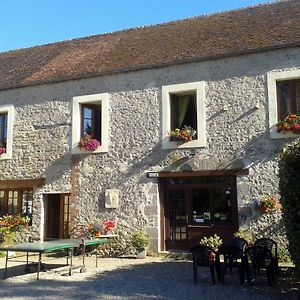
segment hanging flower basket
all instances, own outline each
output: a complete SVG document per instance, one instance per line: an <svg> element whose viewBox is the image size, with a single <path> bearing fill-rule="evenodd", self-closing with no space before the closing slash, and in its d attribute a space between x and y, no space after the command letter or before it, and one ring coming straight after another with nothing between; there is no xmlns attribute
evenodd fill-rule
<svg viewBox="0 0 300 300"><path fill-rule="evenodd" d="M180 145L186 143L195 139L196 134L196 130L195 130L190 126L185 126L181 129L177 128L173 131L170 132L169 135L171 141L176 141L178 145Z"/></svg>
<svg viewBox="0 0 300 300"><path fill-rule="evenodd" d="M278 200L275 196L271 195L264 195L259 199L260 205L260 210L262 214L267 213L273 210L277 210L281 209L281 206Z"/></svg>
<svg viewBox="0 0 300 300"><path fill-rule="evenodd" d="M300 134L300 116L299 116L295 114L289 114L284 120L280 121L276 124L277 130L277 132L286 133L291 133Z"/></svg>
<svg viewBox="0 0 300 300"><path fill-rule="evenodd" d="M95 151L100 145L100 142L95 139L91 139L93 138L89 135L84 135L80 140L78 144L78 147L81 149L91 152Z"/></svg>

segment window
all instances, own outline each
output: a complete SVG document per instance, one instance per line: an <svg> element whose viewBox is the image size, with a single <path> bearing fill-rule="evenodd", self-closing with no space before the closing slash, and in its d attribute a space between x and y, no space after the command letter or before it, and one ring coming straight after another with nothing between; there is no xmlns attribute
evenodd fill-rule
<svg viewBox="0 0 300 300"><path fill-rule="evenodd" d="M291 133L278 133L277 130L276 125L278 121L282 120L291 113L300 114L300 70L292 70L288 71L269 73L267 76L268 89L269 107L269 122L270 132L271 138L278 138L295 137L295 134Z"/></svg>
<svg viewBox="0 0 300 300"><path fill-rule="evenodd" d="M21 215L28 216L32 221L33 194L33 193L32 189L26 190L14 189L10 190L6 189L2 189L1 191L0 189L0 216L7 214L17 215Z"/></svg>
<svg viewBox="0 0 300 300"><path fill-rule="evenodd" d="M7 124L8 114L6 113L0 113L0 147L2 147L6 148L7 146Z"/></svg>
<svg viewBox="0 0 300 300"><path fill-rule="evenodd" d="M192 83L164 86L162 88L162 102L163 118L162 122L163 128L162 132L163 136L163 148L168 149L177 147L182 148L205 147L206 145L205 116L205 87L204 82L196 82ZM183 144L179 146L176 142L170 140L169 133L177 128L181 129L185 127L191 127L197 132L192 141Z"/></svg>
<svg viewBox="0 0 300 300"><path fill-rule="evenodd" d="M108 109L108 93L98 94L74 97L73 100L72 128L72 150L73 154L78 154L83 152L78 147L78 143L81 137L87 134L92 136L93 139L97 139L100 143L100 147L92 153L99 153L108 151L108 124L109 120Z"/></svg>
<svg viewBox="0 0 300 300"><path fill-rule="evenodd" d="M171 121L171 130L175 130L177 128L181 129L186 126L191 127L196 130L197 128L197 112L196 93L182 94L184 95L176 94L170 94L170 99Z"/></svg>
<svg viewBox="0 0 300 300"><path fill-rule="evenodd" d="M5 148L5 153L4 153L0 155L0 159L10 159L12 156L12 141L14 110L13 106L11 105L7 105L5 106L0 106L0 146L1 148Z"/></svg>
<svg viewBox="0 0 300 300"><path fill-rule="evenodd" d="M89 135L93 138L98 140L101 144L101 104L81 104L81 138L85 135Z"/></svg>
<svg viewBox="0 0 300 300"><path fill-rule="evenodd" d="M278 121L282 120L291 113L299 115L300 113L300 80L285 80L283 81L277 81L276 83L277 95L277 101Z"/></svg>

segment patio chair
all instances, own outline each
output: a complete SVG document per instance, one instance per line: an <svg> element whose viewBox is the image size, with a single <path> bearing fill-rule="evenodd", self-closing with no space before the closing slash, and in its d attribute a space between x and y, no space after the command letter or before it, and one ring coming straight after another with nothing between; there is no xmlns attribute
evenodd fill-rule
<svg viewBox="0 0 300 300"><path fill-rule="evenodd" d="M231 272L234 267L238 270L238 271L240 283L243 284L245 280L244 271L244 254L243 250L236 246L232 245L227 245L220 247L218 253L217 266L219 263L220 273L220 279L223 285L225 282L225 276L227 272L228 268Z"/></svg>
<svg viewBox="0 0 300 300"><path fill-rule="evenodd" d="M247 280L250 285L254 280L254 275L256 275L261 269L265 269L266 271L269 286L271 286L276 283L275 282L274 270L274 266L272 262L272 255L270 251L262 246L255 245L246 249L246 259L247 257L246 270Z"/></svg>
<svg viewBox="0 0 300 300"><path fill-rule="evenodd" d="M209 267L212 280L213 284L215 284L215 259L216 255L215 251L211 248L207 246L201 245L192 248L191 250L193 257L193 267L194 281L195 285L197 283L198 273L198 267Z"/></svg>
<svg viewBox="0 0 300 300"><path fill-rule="evenodd" d="M248 247L248 243L245 239L238 237L233 237L232 239L228 241L229 242L225 245L228 245L235 246L239 248L244 252L247 247Z"/></svg>
<svg viewBox="0 0 300 300"><path fill-rule="evenodd" d="M279 273L278 260L278 256L277 243L273 239L267 238L261 238L257 240L256 240L254 244L254 245L259 246L261 246L267 249L271 252L272 256L271 259L274 267L275 273L278 277Z"/></svg>

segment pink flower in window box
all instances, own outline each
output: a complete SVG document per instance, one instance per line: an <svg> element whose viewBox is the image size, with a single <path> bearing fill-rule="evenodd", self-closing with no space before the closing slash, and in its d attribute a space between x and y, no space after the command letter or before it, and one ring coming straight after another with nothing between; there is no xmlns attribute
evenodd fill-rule
<svg viewBox="0 0 300 300"><path fill-rule="evenodd" d="M6 148L2 147L0 147L0 156L4 153L6 153Z"/></svg>
<svg viewBox="0 0 300 300"><path fill-rule="evenodd" d="M89 135L85 135L85 136L81 138L79 144L78 142L78 147L87 151L93 152L94 151L100 146L100 142L95 139L91 139L93 138Z"/></svg>
<svg viewBox="0 0 300 300"><path fill-rule="evenodd" d="M276 124L277 130L279 132L285 133L290 132L298 134L300 133L300 116L299 116L295 114L289 114L284 120L280 121Z"/></svg>

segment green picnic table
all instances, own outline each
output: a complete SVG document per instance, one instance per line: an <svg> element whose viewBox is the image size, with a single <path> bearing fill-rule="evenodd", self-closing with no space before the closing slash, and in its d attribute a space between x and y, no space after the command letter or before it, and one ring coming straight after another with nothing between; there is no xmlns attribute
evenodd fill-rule
<svg viewBox="0 0 300 300"><path fill-rule="evenodd" d="M10 246L0 246L0 251L6 251L6 253L4 279L8 278L7 277L7 269L9 260L13 261L16 257L17 258L21 256L9 258L9 251L26 253L27 257L26 266L28 266L29 260L29 253L38 253L37 272L37 280L39 280L39 275L42 263L42 254L46 253L50 253L57 252L63 250L67 250L67 265L69 265L69 257L70 259L69 275L72 275L72 261L74 249L77 248L81 249L81 254L83 258L82 266L80 272L86 272L85 264L86 248L88 246L94 246L98 247L99 245L107 243L107 239L115 237L117 235L107 235L91 239L79 238L81 239L61 239L49 241L38 241L30 243L22 243ZM96 267L98 264L98 255L96 252Z"/></svg>

